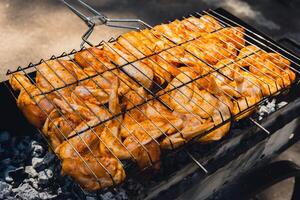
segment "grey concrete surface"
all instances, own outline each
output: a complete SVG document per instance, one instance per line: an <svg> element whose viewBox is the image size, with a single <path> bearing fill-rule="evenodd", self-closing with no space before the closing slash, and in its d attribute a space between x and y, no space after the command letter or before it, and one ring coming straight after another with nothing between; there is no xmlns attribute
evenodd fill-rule
<svg viewBox="0 0 300 200"><path fill-rule="evenodd" d="M74 48L78 49L81 41L81 35L86 31L86 27L84 23L57 0L0 0L0 80L6 79L5 74L8 69L15 69L18 65L25 66L30 62L36 62L43 58L48 58L52 55L58 55L65 51L69 51ZM208 8L223 7L263 31L276 38L283 35L300 40L300 1L292 0L287 1L281 0L242 1L240 0L187 0L183 1L175 0L106 0L98 1L94 0L89 2L110 17L137 17L143 19L153 25L162 22ZM107 39L113 36L117 36L125 30L106 28L102 26L97 28L91 40L95 43L103 39ZM259 197L261 199L286 199L286 188L291 188L292 182L288 181L278 188L282 188L282 190L272 189ZM292 160L300 165L300 142L280 155L277 159L285 159Z"/></svg>
<svg viewBox="0 0 300 200"><path fill-rule="evenodd" d="M41 58L47 58L51 55L57 55L64 51L69 51L74 48L78 48L80 43L80 37L85 32L86 28L85 24L76 16L71 12L58 0L0 0L0 7L0 80L4 79L7 68L13 69L20 65L24 66L31 62L36 62ZM295 0L271 0L253 1L249 0L245 1L237 0L171 0L104 0L100 1L92 0L86 0L99 10L103 11L107 16L114 17L138 17L153 25L201 10L210 8L223 7L272 36L277 37L287 33L287 29L290 37L295 37L300 39L300 27L299 12L300 2ZM99 41L119 34L125 30L117 29L108 29L102 26L97 28L93 37L94 41Z"/></svg>

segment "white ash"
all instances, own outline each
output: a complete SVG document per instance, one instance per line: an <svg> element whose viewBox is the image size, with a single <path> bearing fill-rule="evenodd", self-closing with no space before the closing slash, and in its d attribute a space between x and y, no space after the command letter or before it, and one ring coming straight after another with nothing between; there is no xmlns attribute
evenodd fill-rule
<svg viewBox="0 0 300 200"><path fill-rule="evenodd" d="M32 178L38 177L38 172L32 167L34 166L26 166L25 169L25 173L28 174L29 177Z"/></svg>
<svg viewBox="0 0 300 200"><path fill-rule="evenodd" d="M43 148L38 142L34 141L32 141L31 144L31 148L32 150L31 155L34 157L42 157L44 153L44 149Z"/></svg>
<svg viewBox="0 0 300 200"><path fill-rule="evenodd" d="M10 195L12 191L12 186L5 182L1 181L0 182L0 199L6 199L9 195L10 197Z"/></svg>
<svg viewBox="0 0 300 200"><path fill-rule="evenodd" d="M20 199L35 200L39 198L39 192L32 187L29 183L22 183L19 187L15 188L12 189L12 193L14 193L14 197L18 199Z"/></svg>
<svg viewBox="0 0 300 200"><path fill-rule="evenodd" d="M46 169L44 170L39 172L38 175L38 184L42 186L47 186L49 184L53 177L53 170L51 169Z"/></svg>
<svg viewBox="0 0 300 200"><path fill-rule="evenodd" d="M43 158L38 158L34 157L33 156L32 161L31 163L33 168L36 169L40 166L41 166L42 162L43 162Z"/></svg>
<svg viewBox="0 0 300 200"><path fill-rule="evenodd" d="M61 176L60 167L58 161L52 153L46 153L47 146L40 136L20 136L16 137L12 136L7 132L0 132L0 144L1 148L0 161L0 199L75 199L79 199L73 195L71 191L74 184L67 178Z"/></svg>
<svg viewBox="0 0 300 200"><path fill-rule="evenodd" d="M53 154L49 152L47 152L44 157L40 158L34 157L32 159L32 165L35 170L40 171L45 168L52 164L55 158L54 154Z"/></svg>
<svg viewBox="0 0 300 200"><path fill-rule="evenodd" d="M3 171L4 178L6 182L11 183L13 182L13 178L9 175L10 173L11 172L17 168L11 165L6 166L8 167Z"/></svg>
<svg viewBox="0 0 300 200"><path fill-rule="evenodd" d="M262 120L265 117L269 115L279 109L283 107L288 104L287 102L283 101L277 103L275 98L270 101L268 100L263 104L259 106L258 115L259 115L258 120Z"/></svg>
<svg viewBox="0 0 300 200"><path fill-rule="evenodd" d="M276 100L274 99L270 100L272 101L266 101L266 103L260 106L259 110L259 114L263 115L264 114L266 113L269 114L275 111L276 104Z"/></svg>
<svg viewBox="0 0 300 200"><path fill-rule="evenodd" d="M34 189L39 190L39 187L37 179L33 178L27 178L29 179L25 179L24 178L23 183L29 183Z"/></svg>

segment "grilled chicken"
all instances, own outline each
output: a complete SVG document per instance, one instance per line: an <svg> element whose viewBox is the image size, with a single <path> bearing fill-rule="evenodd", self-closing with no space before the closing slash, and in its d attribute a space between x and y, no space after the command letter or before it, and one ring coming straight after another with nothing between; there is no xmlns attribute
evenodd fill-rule
<svg viewBox="0 0 300 200"><path fill-rule="evenodd" d="M115 68L115 64L114 66L111 59L111 57L115 57L114 56L110 51L106 51L103 47L102 49L96 47L92 47L79 52L75 54L74 58L75 60L81 67L86 68L88 67L93 69L99 73L101 73L111 69Z"/></svg>
<svg viewBox="0 0 300 200"><path fill-rule="evenodd" d="M252 73L256 74L264 79L268 79L273 81L272 88L276 87L278 92L282 87L286 87L290 85L295 79L295 74L289 67L291 62L289 61L278 54L274 53L268 53L264 52L255 46L246 46L245 48L241 49L240 53L236 59L239 59L238 63L243 67L248 68ZM268 93L264 95L271 95ZM274 92L272 90L272 95Z"/></svg>
<svg viewBox="0 0 300 200"><path fill-rule="evenodd" d="M42 93L37 86L33 85L25 75L18 73L11 76L13 77L9 80L10 84L14 90L19 91L20 91L20 93L17 100L17 104L19 108L25 116L29 122L35 126L36 127L41 128L43 125L47 117L47 115L51 113L51 112L54 108L54 106L51 100L55 95L51 94L47 95L40 94Z"/></svg>
<svg viewBox="0 0 300 200"><path fill-rule="evenodd" d="M137 84L133 81L125 74L116 69L114 70L106 71L102 73L97 72L94 68L90 67L87 67L83 69L79 68L75 68L75 72L77 76L80 81L78 86L84 86L90 89L95 89L95 95L100 97L98 98L103 98L103 103L107 103L108 99L107 92L108 94L110 93L111 85L113 84L110 82L116 78L120 78L120 86L117 92L121 95L126 93L130 90L135 90L133 89L137 88Z"/></svg>
<svg viewBox="0 0 300 200"><path fill-rule="evenodd" d="M132 78L138 83L142 85L144 87L149 88L152 86L153 76L154 78L153 70L149 67L142 61L138 61L138 56L136 55L140 53L136 48L129 44L125 47L118 42L113 45L109 45L105 46L105 48L113 52L115 52L115 56L112 58L114 62L115 63L119 66L121 66L121 70L127 75Z"/></svg>
<svg viewBox="0 0 300 200"><path fill-rule="evenodd" d="M264 86L260 80L255 75L248 71L242 71L239 67L233 60L229 59L223 59L215 65L215 68L219 69L222 74L216 73L212 73L216 78L215 80L218 88L228 96L230 97L234 105L231 112L235 115L254 105L256 103L260 101L263 96L263 92ZM237 120L246 117L253 112L247 112L237 118Z"/></svg>
<svg viewBox="0 0 300 200"><path fill-rule="evenodd" d="M73 61L59 60L45 61L37 67L35 80L29 80L27 76L20 73L14 73L9 81L13 89L20 92L17 103L26 118L35 126L42 129L51 146L62 161L62 172L71 176L86 190L96 190L108 187L122 182L126 175L120 160L134 160L141 169L150 167L157 170L160 166L161 149L174 149L196 138L202 143L219 140L228 133L231 126L231 116L237 121L249 115L257 108L256 104L260 102L263 97L276 94L280 90L289 86L295 79L295 74L290 67L290 61L276 53L269 53L255 46L245 46L244 29L239 27L224 27L215 19L207 14L199 18L191 17L139 31L132 31L117 38L114 42L104 43L98 47L88 48L76 53Z"/></svg>
<svg viewBox="0 0 300 200"><path fill-rule="evenodd" d="M77 78L75 73L73 69L77 67L76 66L73 62L69 61L61 60L52 60L44 62L37 67L36 82L36 86L40 88L44 92L49 92L54 90L58 90L55 92L59 97L64 96L69 96L71 91L74 89ZM68 87L69 84L73 84L69 86Z"/></svg>
<svg viewBox="0 0 300 200"><path fill-rule="evenodd" d="M171 138L175 141L169 141L169 138L164 139L162 143L164 148L169 148L176 147L198 135L208 130L214 126L219 124L224 121L230 119L230 111L232 107L232 103L228 99L223 96L215 97L205 90L200 90L197 84L193 83L185 84L198 76L190 70L186 70L185 72L178 75L169 85L166 89L169 90L175 87L181 87L176 90L172 91L170 96L164 95L163 99L165 102L169 102L170 107L174 109L175 114L183 119L185 123L183 129L172 137ZM214 131L207 136L200 139L202 142L210 140L217 140L227 133L230 126L229 121L225 126Z"/></svg>
<svg viewBox="0 0 300 200"><path fill-rule="evenodd" d="M75 129L78 124L73 121L70 119L63 117L59 111L55 109L50 113L45 122L42 130L44 134L48 139L51 146L54 150L65 140L66 140L71 132Z"/></svg>
<svg viewBox="0 0 300 200"><path fill-rule="evenodd" d="M18 97L18 101L17 103L19 107L28 120L36 127L42 127L46 119L48 114L53 110L54 106L52 100L55 98L60 98L63 96L69 96L71 91L74 86L70 86L65 88L61 88L68 84L72 84L76 83L77 78L73 70L73 63L69 61L57 60L47 61L37 66L36 80L36 84L32 84L25 75L18 74L14 74L10 80L10 82L14 90L20 91L20 95Z"/></svg>
<svg viewBox="0 0 300 200"><path fill-rule="evenodd" d="M63 173L67 174L71 176L78 181L80 185L88 190L96 190L104 188L122 182L125 178L125 173L123 168L121 164L117 159L113 157L105 156L101 155L98 149L99 141L99 137L98 133L102 133L104 126L102 125L97 126L92 130L87 131L68 140L61 144L56 150L56 152L62 160L62 167ZM88 126L83 125L79 127L81 128L76 128L76 132L82 130L82 128L86 128ZM98 122L96 119L88 123L90 125L94 125Z"/></svg>
<svg viewBox="0 0 300 200"><path fill-rule="evenodd" d="M88 154L80 158L67 158L63 159L62 164L63 172L69 175L75 179L82 187L89 191L93 191L106 188L123 182L126 176L123 168L119 161L112 157L94 156Z"/></svg>
<svg viewBox="0 0 300 200"><path fill-rule="evenodd" d="M55 149L56 152L62 160L62 166L63 172L72 176L76 180L85 188L88 190L94 190L104 188L119 183L125 179L125 173L120 162L113 156L106 155L100 152L98 147L102 142L104 143L102 135L107 127L107 124L103 123L99 124L100 122L109 118L111 114L107 112L97 113L98 117L96 117L87 113L85 114L88 119L79 124L68 136L73 136L72 138L65 141Z"/></svg>
<svg viewBox="0 0 300 200"><path fill-rule="evenodd" d="M215 20L211 17L207 15L205 15L200 18L192 17L186 19L181 22L181 23L177 20L169 24L164 24L156 26L153 28L154 32L154 34L158 36L159 37L165 37L175 43L182 43L192 38L190 37L193 36L197 36L204 35L208 33L212 32L220 28L221 28L220 24ZM195 26L195 24L198 28L197 31L192 31L192 30L191 26Z"/></svg>
<svg viewBox="0 0 300 200"><path fill-rule="evenodd" d="M122 142L120 132L120 127L122 123L122 116L116 116L115 118L106 123L106 126L100 137L102 142L101 142L99 147L102 154L102 155L111 154L121 159L126 159L130 158L130 153L126 148ZM118 90L119 84L118 80L117 78L114 82L112 90L110 97L109 106L109 108L111 115L120 115L121 109L119 102Z"/></svg>
<svg viewBox="0 0 300 200"><path fill-rule="evenodd" d="M68 102L66 99L62 100L58 99L54 99L53 101L56 107L49 115L46 120L42 130L44 134L48 137L52 147L54 149L70 136L75 133L73 131L75 128L81 125L84 126L89 121L95 119L102 120L106 120L109 114L107 110L102 107L97 106L97 105L86 102L83 103L83 100L81 100L81 105L74 101L69 99Z"/></svg>

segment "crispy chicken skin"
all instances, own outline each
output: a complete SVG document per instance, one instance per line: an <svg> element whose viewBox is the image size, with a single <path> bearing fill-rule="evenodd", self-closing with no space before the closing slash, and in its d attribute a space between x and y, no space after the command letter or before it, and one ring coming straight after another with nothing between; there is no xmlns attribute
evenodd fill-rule
<svg viewBox="0 0 300 200"><path fill-rule="evenodd" d="M113 61L110 59L116 57L109 51L103 48L104 49L100 49L96 47L92 47L79 52L75 54L74 58L77 63L83 68L90 67L99 72L100 73L106 71L115 67L111 61Z"/></svg>
<svg viewBox="0 0 300 200"><path fill-rule="evenodd" d="M69 175L73 177L80 185L88 190L96 190L111 186L118 183L122 182L125 178L125 173L123 168L121 164L115 157L111 156L107 156L100 153L98 148L97 148L102 141L99 139L101 135L105 128L104 124L99 125L94 128L89 128L87 127L96 126L99 122L99 118L95 118L87 122L83 122L72 131L69 136L75 135L76 136L65 141L57 147L55 151L62 161L62 169L64 173ZM79 135L80 134L76 134L88 128L88 132L86 131ZM106 115L109 117L109 114Z"/></svg>
<svg viewBox="0 0 300 200"><path fill-rule="evenodd" d="M275 53L268 53L264 52L257 47L252 45L242 48L237 58L239 59L245 57L247 57L238 62L241 66L249 69L253 73L261 77L270 83L271 81L273 82L272 87L277 89L272 91L271 90L271 95L280 89L284 87L288 87L295 79L295 74L289 67L291 62L284 58L280 55ZM266 95L270 95L269 91Z"/></svg>
<svg viewBox="0 0 300 200"><path fill-rule="evenodd" d="M34 85L33 85L25 75L18 73L13 75L11 79L9 80L10 84L14 90L19 91L20 91L20 93L17 100L17 104L19 108L30 123L36 127L41 128L43 125L47 117L47 114L50 114L54 107L50 97L54 95L41 95L41 91Z"/></svg>
<svg viewBox="0 0 300 200"><path fill-rule="evenodd" d="M89 191L93 191L119 184L124 181L125 177L125 172L121 164L115 159L111 157L94 157L89 155L85 155L82 159L67 158L62 161L62 168L64 169L64 173L66 173L73 177L82 187ZM101 163L102 165L98 164Z"/></svg>
<svg viewBox="0 0 300 200"><path fill-rule="evenodd" d="M96 190L111 186L115 184L121 183L125 178L125 172L121 164L117 159L113 157L105 156L101 155L99 151L96 147L100 141L94 136L89 131L81 137L77 136L63 143L62 146L58 147L56 151L62 161L62 169L64 174L67 174L74 178L82 187L88 190ZM94 131L98 131L103 127L97 127Z"/></svg>
<svg viewBox="0 0 300 200"><path fill-rule="evenodd" d="M281 89L288 87L295 81L296 76L289 60L277 53L265 51L254 45L246 45L244 28L238 27L225 27L211 16L204 15L199 18L193 16L139 31L132 31L122 35L112 42L107 42L97 47L86 48L75 53L73 61L59 59L46 61L36 67L36 74L32 81L26 74L13 73L9 81L13 90L20 92L16 103L30 123L41 129L54 151L61 160L63 174L69 175L87 190L92 191L109 187L123 182L126 176L121 161L131 159L142 169L159 169L161 156L165 149L175 149L194 139L203 144L219 140L229 132L232 120L240 120L252 114L257 108L257 104L265 97L278 94Z"/></svg>
<svg viewBox="0 0 300 200"><path fill-rule="evenodd" d="M52 60L44 62L37 67L36 82L36 86L40 88L43 92L49 92L58 88L66 86L68 84L73 84L68 87L61 89L56 92L58 96L69 96L71 91L74 89L76 81L77 81L77 77L73 69L77 67L76 66L73 62L69 61L61 60Z"/></svg>
<svg viewBox="0 0 300 200"><path fill-rule="evenodd" d="M212 74L216 77L216 82L218 89L230 96L234 105L231 112L235 115L252 106L256 103L260 101L263 96L263 90L264 88L261 81L250 72L241 70L238 65L234 63L232 59L223 59L215 65L215 68L221 68L222 74L216 73ZM252 111L247 113L236 119L240 119L245 117L252 113L253 109Z"/></svg>

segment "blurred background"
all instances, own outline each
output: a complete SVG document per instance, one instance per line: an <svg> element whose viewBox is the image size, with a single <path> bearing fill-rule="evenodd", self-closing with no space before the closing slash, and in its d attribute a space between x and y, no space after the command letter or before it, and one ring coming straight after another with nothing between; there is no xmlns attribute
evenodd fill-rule
<svg viewBox="0 0 300 200"><path fill-rule="evenodd" d="M81 36L87 29L86 24L61 3L57 0L0 0L0 7L0 80L6 80L5 74L8 69L14 69L18 66L26 66L30 62L37 62L42 58L48 59L52 54L59 55L64 51L68 52L75 48L78 49L81 42ZM97 0L91 1L85 0L89 3L109 17L125 18L139 18L153 25L184 16L203 9L222 7L262 31L276 39L284 37L288 37L300 42L300 1L292 0L262 0L258 1L226 0L139 0ZM287 193L291 190L293 180L289 180L261 195L260 199L287 199ZM103 39L107 40L112 36L116 36L127 30L108 28L99 25L90 40L98 44ZM282 154L276 159L292 160L300 165L300 144L298 143Z"/></svg>
<svg viewBox="0 0 300 200"><path fill-rule="evenodd" d="M74 48L78 48L81 40L81 35L86 31L86 27L84 23L58 0L0 0L0 25L1 29L0 34L0 78L3 79L7 68L14 68L20 65L24 66L31 62L36 62L42 58L47 58L51 55L56 55L60 54L64 51L69 51ZM300 1L292 0L261 0L259 1L225 0L122 0L85 0L109 17L126 17L139 18L153 25L209 8L223 7L229 11L263 31L276 38L281 37L287 34L291 37L300 39L300 22L299 17L294 17L299 15ZM98 41L118 35L125 30L108 28L102 26L98 28L93 36L94 41Z"/></svg>

